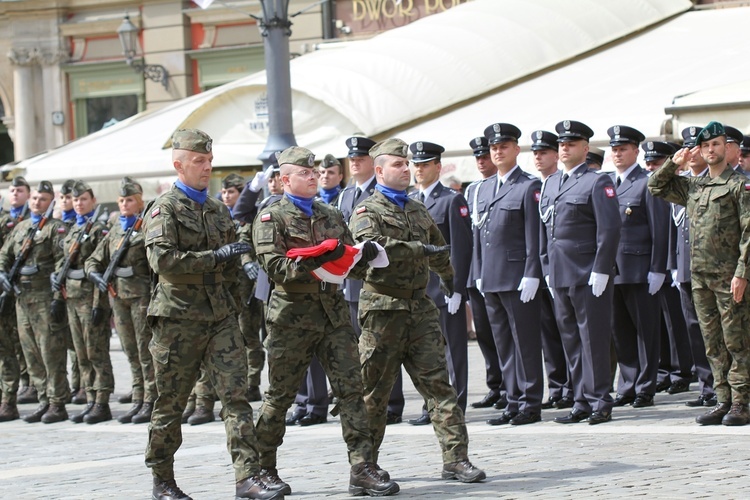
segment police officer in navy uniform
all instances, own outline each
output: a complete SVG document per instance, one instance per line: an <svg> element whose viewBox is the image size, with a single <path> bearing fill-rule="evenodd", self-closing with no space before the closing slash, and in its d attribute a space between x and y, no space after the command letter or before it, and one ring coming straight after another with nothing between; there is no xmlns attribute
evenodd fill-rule
<svg viewBox="0 0 750 500"><path fill-rule="evenodd" d="M639 145L646 138L639 130L623 125L615 125L607 130L610 140L612 160L617 170L609 174L615 184L622 226L616 260L618 273L615 277L612 324L620 373L614 405L621 406L632 403L633 408L653 406L659 363L661 307L658 294L666 278L666 267L668 248L668 205L662 200L653 197L646 187L648 174L638 163Z"/></svg>
<svg viewBox="0 0 750 500"><path fill-rule="evenodd" d="M442 168L441 155L445 150L442 146L424 141L411 143L410 148L415 178L420 188L409 196L424 203L448 245L451 245L450 258L454 271L453 287L454 293L448 298L441 289L439 275L430 271L430 279L427 286L427 294L435 303L439 310L441 329L446 343L445 347L447 366L451 383L456 391L457 401L463 412L466 410L468 374L468 335L466 323L466 288L473 246L469 211L466 200L461 193L445 186L439 180ZM425 404L422 416L408 422L417 425L425 425L431 421Z"/></svg>
<svg viewBox="0 0 750 500"><path fill-rule="evenodd" d="M740 163L741 167L746 173L750 173L750 136L744 135L740 147L741 152Z"/></svg>
<svg viewBox="0 0 750 500"><path fill-rule="evenodd" d="M742 132L734 127L725 125L727 143L726 154L727 163L737 172L747 177L750 176L750 174L743 169L741 163L741 146L744 138Z"/></svg>
<svg viewBox="0 0 750 500"><path fill-rule="evenodd" d="M586 156L586 163L590 168L598 171L601 170L602 166L604 162L604 151L596 147L590 146L590 149Z"/></svg>
<svg viewBox="0 0 750 500"><path fill-rule="evenodd" d="M342 190L338 195L337 207L342 211L345 221L348 223L357 205L367 198L374 192L376 183L374 164L374 159L369 156L369 150L376 142L366 137L353 136L344 141L349 149L348 154L349 168L353 183ZM362 280L346 279L344 285L345 299L349 307L352 323L357 337L361 335L358 317L359 299L362 284ZM386 424L395 424L401 422L405 402L404 401L402 386L402 377L399 373L389 399Z"/></svg>
<svg viewBox="0 0 750 500"><path fill-rule="evenodd" d="M565 168L547 178L542 188L539 208L543 224L540 244L543 269L553 290L556 316L570 366L574 390L575 404L569 415L554 419L559 423L577 423L587 419L590 425L611 421L612 398L609 392L611 378L609 362L610 355L613 279L615 272L615 261L622 223L614 185L611 178L588 168L585 162L589 140L594 132L583 123L567 120L556 125L560 159Z"/></svg>
<svg viewBox="0 0 750 500"><path fill-rule="evenodd" d="M484 262L493 264L482 266L481 283L496 345L501 359L501 367L509 404L501 416L487 421L491 425L513 424L522 425L540 422L543 385L540 314L540 300L537 294L542 277L539 247L539 218L538 205L541 183L537 177L523 171L517 163L521 132L514 124L496 123L487 127L484 132L490 146L490 155L499 172L488 182L488 187L494 195L489 204L488 215L480 233Z"/></svg>
<svg viewBox="0 0 750 500"><path fill-rule="evenodd" d="M480 243L480 230L487 216L487 208L494 195L487 187L487 181L497 173L497 167L492 163L489 151L489 145L486 137L480 136L471 140L469 144L472 149L478 170L482 178L471 183L466 189L466 198L471 219L473 240L471 264L466 288L472 313L477 342L485 361L486 382L489 392L480 400L470 404L474 408L487 408L493 406L498 409L504 409L507 405L507 399L503 385L499 357L492 333L492 329L487 313L484 296L479 290L481 283L482 247Z"/></svg>
<svg viewBox="0 0 750 500"><path fill-rule="evenodd" d="M571 408L574 402L571 379L560 333L555 316L553 298L552 294L545 281L542 281L539 296L541 304L541 322L542 348L548 387L548 399L542 405L542 409L548 409L555 408L560 409ZM531 134L531 150L534 157L534 163L543 181L551 175L557 172L559 160L557 142L558 136L552 132L541 130L537 130Z"/></svg>
<svg viewBox="0 0 750 500"><path fill-rule="evenodd" d="M717 399L713 390L714 378L706 356L705 345L692 298L690 251L690 220L687 215L685 207L672 204L671 211L673 222L677 229L676 241L667 267L673 270L673 280L678 283L682 309L687 326L689 345L698 381L699 396L695 399L687 401L686 405L690 407L714 407L717 403ZM687 165L687 170L681 175L690 176L707 176L709 167L701 155L695 155ZM682 132L684 147L691 148L696 145L697 135L703 127L694 126L685 128Z"/></svg>

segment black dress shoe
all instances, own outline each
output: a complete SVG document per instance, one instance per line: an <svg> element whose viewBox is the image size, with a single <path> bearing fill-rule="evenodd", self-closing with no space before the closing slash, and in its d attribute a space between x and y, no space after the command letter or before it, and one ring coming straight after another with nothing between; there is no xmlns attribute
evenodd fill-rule
<svg viewBox="0 0 750 500"><path fill-rule="evenodd" d="M655 390L656 393L667 391L671 385L670 379L666 378L660 382L657 383Z"/></svg>
<svg viewBox="0 0 750 500"><path fill-rule="evenodd" d="M412 419L408 420L409 424L418 426L427 425L431 424L431 420L429 414L423 414L423 415L416 419Z"/></svg>
<svg viewBox="0 0 750 500"><path fill-rule="evenodd" d="M558 417L554 419L554 422L563 424L567 424L578 423L585 420L589 418L590 414L584 411L577 409L573 409L569 414L563 417Z"/></svg>
<svg viewBox="0 0 750 500"><path fill-rule="evenodd" d="M617 395L614 400L613 406L617 407L624 406L628 404L632 403L636 400L634 396L629 396L618 394Z"/></svg>
<svg viewBox="0 0 750 500"><path fill-rule="evenodd" d="M696 399L687 401L685 405L689 407L700 407L704 406L704 403L706 399L707 398L703 395L699 395Z"/></svg>
<svg viewBox="0 0 750 500"><path fill-rule="evenodd" d="M635 408L640 408L654 406L654 396L649 394L643 393L639 393L636 397L631 406Z"/></svg>
<svg viewBox="0 0 750 500"><path fill-rule="evenodd" d="M593 412L589 417L588 420L589 425L595 425L611 421L611 412L597 412Z"/></svg>
<svg viewBox="0 0 750 500"><path fill-rule="evenodd" d="M547 401L542 403L541 405L541 409L551 409L555 407L556 403L562 399L561 397L557 396L555 397L550 397Z"/></svg>
<svg viewBox="0 0 750 500"><path fill-rule="evenodd" d="M568 396L564 396L555 404L555 408L560 409L562 409L573 408L574 404L574 400L572 397Z"/></svg>
<svg viewBox="0 0 750 500"><path fill-rule="evenodd" d="M298 424L301 426L308 426L326 423L327 419L326 415L320 415L312 413L309 413L299 420Z"/></svg>
<svg viewBox="0 0 750 500"><path fill-rule="evenodd" d="M402 416L389 411L387 412L386 421L386 425L388 425L397 424L402 422Z"/></svg>
<svg viewBox="0 0 750 500"><path fill-rule="evenodd" d="M491 391L484 397L484 398L477 402L471 403L471 407L476 408L488 408L492 406L500 399L500 395Z"/></svg>
<svg viewBox="0 0 750 500"><path fill-rule="evenodd" d="M510 423L510 421L518 415L518 412L504 411L500 417L492 419L487 420L487 424L495 426L498 425L504 425Z"/></svg>
<svg viewBox="0 0 750 500"><path fill-rule="evenodd" d="M541 417L539 413L533 413L519 412L510 422L511 425L523 425L535 423L541 421Z"/></svg>
<svg viewBox="0 0 750 500"><path fill-rule="evenodd" d="M286 426L292 426L297 424L301 419L307 415L306 409L302 409L298 408L287 418L285 422Z"/></svg>
<svg viewBox="0 0 750 500"><path fill-rule="evenodd" d="M670 385L670 387L666 390L670 394L676 394L690 391L689 390L689 381L679 380Z"/></svg>
<svg viewBox="0 0 750 500"><path fill-rule="evenodd" d="M712 396L704 400L703 406L708 407L713 407L717 405L718 403L717 397L714 393Z"/></svg>
<svg viewBox="0 0 750 500"><path fill-rule="evenodd" d="M494 403L493 407L498 410L503 410L507 407L508 403L507 397L503 395L501 395L497 402Z"/></svg>

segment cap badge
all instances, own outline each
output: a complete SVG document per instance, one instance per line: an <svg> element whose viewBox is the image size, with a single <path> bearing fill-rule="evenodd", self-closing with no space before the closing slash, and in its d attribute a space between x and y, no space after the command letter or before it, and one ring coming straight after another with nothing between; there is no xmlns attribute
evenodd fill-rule
<svg viewBox="0 0 750 500"><path fill-rule="evenodd" d="M416 146L417 151L422 152L423 150L423 144L422 142L418 142L417 141Z"/></svg>
<svg viewBox="0 0 750 500"><path fill-rule="evenodd" d="M212 140L210 139L206 141L206 143L205 148L208 153L211 153L212 149Z"/></svg>
<svg viewBox="0 0 750 500"><path fill-rule="evenodd" d="M689 130L690 134L690 136L696 136L696 128L695 126L691 126Z"/></svg>
<svg viewBox="0 0 750 500"><path fill-rule="evenodd" d="M500 124L494 124L493 127L494 132L499 133L500 133L501 129Z"/></svg>
<svg viewBox="0 0 750 500"><path fill-rule="evenodd" d="M405 157L407 156L408 152L408 146L404 145L403 147L402 145L402 156Z"/></svg>
<svg viewBox="0 0 750 500"><path fill-rule="evenodd" d="M356 148L358 143L358 139L355 137L354 136L351 140L351 146L354 148Z"/></svg>
<svg viewBox="0 0 750 500"><path fill-rule="evenodd" d="M314 166L314 154L310 154L308 157L308 164L310 167Z"/></svg>
<svg viewBox="0 0 750 500"><path fill-rule="evenodd" d="M540 130L535 133L535 135L537 140L541 140L543 136L543 132Z"/></svg>
<svg viewBox="0 0 750 500"><path fill-rule="evenodd" d="M619 136L621 130L619 125L618 127L617 125L613 127L613 130L615 135Z"/></svg>
<svg viewBox="0 0 750 500"><path fill-rule="evenodd" d="M563 123L563 126L565 130L570 130L571 126L571 124L569 120L565 120Z"/></svg>
<svg viewBox="0 0 750 500"><path fill-rule="evenodd" d="M709 131L707 130L703 130L702 135L704 139L708 139L710 136L711 135Z"/></svg>
<svg viewBox="0 0 750 500"><path fill-rule="evenodd" d="M651 151L655 150L654 149L654 143L652 142L648 142L647 145L647 149Z"/></svg>

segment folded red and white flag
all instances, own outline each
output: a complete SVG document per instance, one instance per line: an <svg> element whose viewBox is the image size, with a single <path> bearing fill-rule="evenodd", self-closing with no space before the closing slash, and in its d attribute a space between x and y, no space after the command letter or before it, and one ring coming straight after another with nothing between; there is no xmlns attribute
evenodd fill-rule
<svg viewBox="0 0 750 500"><path fill-rule="evenodd" d="M310 273L318 280L330 283L342 284L353 267L359 262L364 242L354 246L346 245L344 254L340 259L325 263L320 267ZM334 250L339 243L337 239L329 239L318 245L302 248L296 248L288 250L286 254L287 258L294 258L298 262L303 259L319 256L327 252ZM386 267L389 262L386 254L384 248L377 243L374 244L378 247L378 256L368 263L372 267Z"/></svg>

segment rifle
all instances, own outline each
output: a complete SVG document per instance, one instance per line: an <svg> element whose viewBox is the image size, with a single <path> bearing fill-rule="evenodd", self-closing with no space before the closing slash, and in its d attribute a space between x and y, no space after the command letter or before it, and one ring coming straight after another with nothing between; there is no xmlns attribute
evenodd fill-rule
<svg viewBox="0 0 750 500"><path fill-rule="evenodd" d="M14 292L16 296L21 296L21 290L16 283L20 270L28 257L32 248L34 238L37 232L42 230L47 221L51 218L55 204L54 198L50 204L49 208L38 222L30 227L22 243L21 248L18 253L7 277L10 288L4 289L0 297L0 314L5 314L11 292Z"/></svg>
<svg viewBox="0 0 750 500"><path fill-rule="evenodd" d="M133 232L139 231L143 223L147 211L151 204L151 202L144 207L143 211L139 214L134 223L121 238L116 247L115 252L110 256L110 261L102 277L104 283L106 283L108 292L113 298L117 296L117 293L111 283L114 273L115 267L117 267L128 247L129 240L131 239Z"/></svg>
<svg viewBox="0 0 750 500"><path fill-rule="evenodd" d="M72 262L77 259L82 242L89 234L93 226L97 221L101 208L101 204L96 207L93 214L86 222L85 226L71 245L67 256L60 270L56 274L56 278L52 280L52 284L53 292L56 288L60 290L64 299L67 299L67 293L65 288L65 284Z"/></svg>

